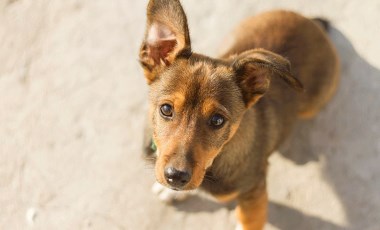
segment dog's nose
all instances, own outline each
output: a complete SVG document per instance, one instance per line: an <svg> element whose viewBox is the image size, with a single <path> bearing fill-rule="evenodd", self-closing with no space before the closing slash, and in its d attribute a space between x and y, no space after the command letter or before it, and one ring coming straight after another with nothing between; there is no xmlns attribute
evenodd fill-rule
<svg viewBox="0 0 380 230"><path fill-rule="evenodd" d="M166 181L172 186L178 188L180 188L184 186L190 181L191 177L191 173L187 171L181 171L176 169L172 167L167 167L169 168L166 168L164 173Z"/></svg>

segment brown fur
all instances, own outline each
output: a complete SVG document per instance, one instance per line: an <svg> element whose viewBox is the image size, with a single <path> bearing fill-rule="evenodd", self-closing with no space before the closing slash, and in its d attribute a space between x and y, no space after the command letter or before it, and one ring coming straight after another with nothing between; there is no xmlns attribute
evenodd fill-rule
<svg viewBox="0 0 380 230"><path fill-rule="evenodd" d="M140 53L140 59L150 90L150 117L152 137L158 149L155 171L158 182L174 189L187 190L200 187L223 200L234 198L238 200L237 215L244 229L261 229L265 224L267 204L267 197L265 183L268 155L279 147L290 131L297 117L311 118L324 106L334 93L338 81L339 67L337 56L325 32L316 22L292 12L284 11L274 11L262 14L244 21L230 36L223 45L224 51L217 60L192 52L186 17L178 0L150 0L147 10L147 29ZM191 173L191 180L182 187L172 187L165 178L164 171L168 166ZM219 113L225 120L224 125L218 129L210 125L210 118ZM164 118L160 113L160 107L165 104L172 105L173 111L171 118Z"/></svg>

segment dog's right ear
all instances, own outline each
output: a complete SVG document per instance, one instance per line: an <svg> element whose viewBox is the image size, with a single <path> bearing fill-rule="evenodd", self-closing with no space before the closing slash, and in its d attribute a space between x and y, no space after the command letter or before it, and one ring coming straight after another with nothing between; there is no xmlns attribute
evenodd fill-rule
<svg viewBox="0 0 380 230"><path fill-rule="evenodd" d="M149 84L153 82L157 77L158 74L166 67L173 63L177 56L184 53L189 54L191 53L191 49L189 33L187 23L187 19L179 0L150 0L147 9L147 21L145 37L140 50L140 63L144 69L144 73Z"/></svg>

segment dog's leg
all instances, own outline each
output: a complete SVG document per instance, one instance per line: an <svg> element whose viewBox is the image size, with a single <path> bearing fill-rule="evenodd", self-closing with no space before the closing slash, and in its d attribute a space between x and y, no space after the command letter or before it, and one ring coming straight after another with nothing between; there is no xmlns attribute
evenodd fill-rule
<svg viewBox="0 0 380 230"><path fill-rule="evenodd" d="M262 230L266 222L267 214L268 199L266 190L267 189L263 188L258 190L257 189L242 196L238 200L238 205L236 209L236 212L239 223L236 229L243 230Z"/></svg>

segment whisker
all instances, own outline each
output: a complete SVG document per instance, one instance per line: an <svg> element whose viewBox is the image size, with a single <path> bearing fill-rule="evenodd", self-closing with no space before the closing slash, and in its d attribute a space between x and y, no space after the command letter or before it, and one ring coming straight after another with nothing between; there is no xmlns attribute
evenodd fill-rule
<svg viewBox="0 0 380 230"><path fill-rule="evenodd" d="M205 174L204 179L205 180L209 182L213 182L213 183L217 182L217 179L211 175Z"/></svg>

